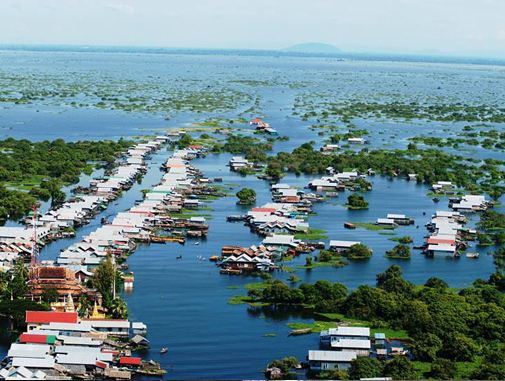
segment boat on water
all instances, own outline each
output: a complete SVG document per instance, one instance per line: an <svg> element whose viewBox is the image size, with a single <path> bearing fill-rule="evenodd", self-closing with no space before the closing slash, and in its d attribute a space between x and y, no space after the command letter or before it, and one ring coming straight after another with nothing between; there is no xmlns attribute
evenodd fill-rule
<svg viewBox="0 0 505 381"><path fill-rule="evenodd" d="M178 259L182 259L182 255L179 255L175 258Z"/></svg>
<svg viewBox="0 0 505 381"><path fill-rule="evenodd" d="M356 226L354 224L347 222L345 223L344 224L344 228L349 229L356 229Z"/></svg>
<svg viewBox="0 0 505 381"><path fill-rule="evenodd" d="M216 255L212 255L214 256L210 256L209 260L212 261L218 261L220 257Z"/></svg>
<svg viewBox="0 0 505 381"><path fill-rule="evenodd" d="M164 347L166 348L162 348L160 351L160 354L163 354L167 352L168 350L168 348Z"/></svg>
<svg viewBox="0 0 505 381"><path fill-rule="evenodd" d="M195 242L194 245L198 246L200 243L201 242Z"/></svg>
<svg viewBox="0 0 505 381"><path fill-rule="evenodd" d="M435 197L434 199L433 197L433 202L437 203L441 200L439 198Z"/></svg>
<svg viewBox="0 0 505 381"><path fill-rule="evenodd" d="M469 258L479 258L479 253L470 253L470 252L466 254L466 257Z"/></svg>
<svg viewBox="0 0 505 381"><path fill-rule="evenodd" d="M296 336L301 335L308 334L312 333L312 328L304 328L306 329L302 329L292 330L289 334L289 336Z"/></svg>

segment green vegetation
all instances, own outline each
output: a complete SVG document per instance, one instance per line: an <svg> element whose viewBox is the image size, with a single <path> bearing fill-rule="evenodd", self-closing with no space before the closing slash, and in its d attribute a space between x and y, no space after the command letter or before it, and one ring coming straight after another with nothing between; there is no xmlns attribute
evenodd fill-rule
<svg viewBox="0 0 505 381"><path fill-rule="evenodd" d="M505 192L505 188L499 185L505 178L505 172L501 171L499 166L505 163L499 160L486 159L482 162L478 159L456 155L435 149L420 149L412 144L405 150L394 150L378 149L370 151L366 148L358 152L350 151L345 151L337 155L325 155L314 149L311 143L304 143L290 153L281 152L274 156L256 160L267 162L266 174L273 178L279 178L283 176L285 171L297 174L324 174L329 165L339 172L349 168L354 168L364 174L371 167L379 174L396 177L416 173L417 181L432 184L438 181L451 181L459 187L471 192L484 192L496 197Z"/></svg>
<svg viewBox="0 0 505 381"><path fill-rule="evenodd" d="M256 200L256 194L255 190L248 188L244 188L242 189L236 193L237 198L239 198L239 202L237 202L241 205L247 205L254 204Z"/></svg>
<svg viewBox="0 0 505 381"><path fill-rule="evenodd" d="M277 335L273 333L268 333L270 334L264 334L261 336L266 337L276 337Z"/></svg>
<svg viewBox="0 0 505 381"><path fill-rule="evenodd" d="M411 251L409 246L405 244L399 244L385 254L385 257L389 258L402 259L410 259L411 257Z"/></svg>
<svg viewBox="0 0 505 381"><path fill-rule="evenodd" d="M112 165L120 154L134 143L121 139L117 142L109 141L88 141L66 142L62 139L51 141L34 142L9 138L0 142L0 218L18 219L29 212L35 204L37 199L48 201L51 197L53 206L64 202L65 194L59 189L65 184L72 184L78 182L82 173L91 174L94 167Z"/></svg>
<svg viewBox="0 0 505 381"><path fill-rule="evenodd" d="M330 328L335 328L336 324L332 322L322 321L315 321L315 322L311 324L307 323L287 323L288 327L294 330L305 329L310 328L313 333L319 333Z"/></svg>
<svg viewBox="0 0 505 381"><path fill-rule="evenodd" d="M413 243L413 238L409 236L405 236L403 237L399 237L389 238L389 240L401 243L402 244L409 244Z"/></svg>
<svg viewBox="0 0 505 381"><path fill-rule="evenodd" d="M310 255L306 257L306 264L302 266L302 265L298 266L299 269L303 269L310 270L316 267L322 267L329 266L339 268L348 265L348 262L342 260L342 256L334 252L326 250L320 250L320 254L315 257L315 263Z"/></svg>
<svg viewBox="0 0 505 381"><path fill-rule="evenodd" d="M24 299L25 294L29 291L28 286L29 274L22 259L18 259L10 273L4 272L0 272L0 315L10 318L12 327L17 330L23 330L26 326L25 319L26 311L49 311L49 300L41 304L33 301ZM55 294L51 293L46 296L52 299Z"/></svg>
<svg viewBox="0 0 505 381"><path fill-rule="evenodd" d="M389 230L393 230L397 228L397 226L386 226L378 225L374 223L367 223L353 222L353 224L357 227L362 227L368 230L372 231ZM380 233L378 234L382 234L384 233Z"/></svg>
<svg viewBox="0 0 505 381"><path fill-rule="evenodd" d="M110 255L107 255L106 260L101 262L88 282L90 286L96 289L102 294L103 306L108 309L111 314L114 318L128 318L128 310L124 301L118 295L114 300L114 284L116 294L121 291L124 280L121 272L117 270Z"/></svg>
<svg viewBox="0 0 505 381"><path fill-rule="evenodd" d="M362 244L355 244L350 247L349 251L342 253L349 259L367 259L371 257L372 255L372 251L366 245Z"/></svg>
<svg viewBox="0 0 505 381"><path fill-rule="evenodd" d="M477 225L481 228L487 230L494 230L505 229L505 214L501 213L492 210L488 210L482 213L481 212L480 220Z"/></svg>
<svg viewBox="0 0 505 381"><path fill-rule="evenodd" d="M271 363L267 365L268 369L276 368L280 370L280 374L274 377L273 375L266 373L266 376L270 378L276 378L280 377L280 379L295 379L295 373L291 370L295 368L299 365L298 360L294 357L287 357L280 360L275 360Z"/></svg>
<svg viewBox="0 0 505 381"><path fill-rule="evenodd" d="M306 241L315 240L325 240L329 237L323 234L327 232L325 230L309 228L307 232L308 233L299 233L295 234L295 238L297 239L301 239Z"/></svg>
<svg viewBox="0 0 505 381"><path fill-rule="evenodd" d="M422 286L415 286L401 277L402 271L398 265L391 265L386 272L377 274L377 287L363 285L349 293L344 285L321 280L313 284L302 284L292 289L279 280L274 281L255 298L264 302L311 306L321 316L330 320L347 321L355 325L368 324L380 332L392 329L402 335L410 337L413 342L409 346L416 360L423 363L432 362L432 366L428 368L420 363L412 363L404 356L381 364L379 375L402 379L417 379L425 377L485 379L501 379L505 373L504 339L505 315L505 295L501 291L505 289L504 262L498 259L496 272L490 277L489 281L477 280L473 286L457 290L449 289L443 279L431 278ZM306 323L300 323L289 326L299 328L316 327ZM349 372L356 371L352 366ZM396 363L401 358L402 364ZM423 373L412 376L419 371Z"/></svg>
<svg viewBox="0 0 505 381"><path fill-rule="evenodd" d="M349 209L356 210L368 209L369 204L368 203L361 194L354 193L350 195L349 194L347 205L346 205Z"/></svg>

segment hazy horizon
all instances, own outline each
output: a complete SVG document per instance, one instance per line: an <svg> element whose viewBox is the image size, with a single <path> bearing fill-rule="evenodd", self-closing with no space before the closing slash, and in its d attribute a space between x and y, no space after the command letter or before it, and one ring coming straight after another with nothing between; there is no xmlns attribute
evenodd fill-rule
<svg viewBox="0 0 505 381"><path fill-rule="evenodd" d="M349 2L330 0L314 0L309 3L302 0L251 1L247 0L216 0L210 4L201 1L169 2L161 0L126 0L110 1L90 0L86 2L75 0L3 0L0 4L0 44L25 45L68 45L158 47L163 48L276 50L303 43L320 43L331 44L348 53L423 54L497 58L505 58L505 26L500 15L505 14L505 2L497 0L483 0L478 2L470 0L447 0L442 3L435 0L360 0Z"/></svg>

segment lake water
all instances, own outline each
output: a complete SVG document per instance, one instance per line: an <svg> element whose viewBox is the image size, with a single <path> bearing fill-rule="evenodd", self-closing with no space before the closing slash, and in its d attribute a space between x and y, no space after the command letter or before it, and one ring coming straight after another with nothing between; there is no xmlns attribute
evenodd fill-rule
<svg viewBox="0 0 505 381"><path fill-rule="evenodd" d="M43 85L65 82L79 83L79 93L66 100L48 98L28 104L0 103L0 131L2 136L38 140L62 138L66 140L109 139L155 134L167 128L186 126L209 117L235 118L250 107L256 97L260 99L256 113L291 140L275 143L274 152L289 151L312 139L318 148L325 138L309 128L316 121L303 121L293 114L293 105L297 97L329 91L340 97L358 97L365 99L383 94L387 99L399 96L428 98L438 91L444 96L461 99L467 102L503 102L504 68L499 66L439 63L339 60L331 58L215 55L90 53L70 52L0 52L0 80L13 76L32 83L34 76L44 78ZM245 294L245 289L229 289L228 286L241 286L259 280L253 277L220 275L214 263L197 259L219 254L222 246L228 244L247 246L260 243L260 239L241 223L226 223L226 215L245 213L249 208L237 206L235 197L225 197L212 203L209 235L198 247L192 243L140 246L127 262L135 275L134 291L124 295L132 314L131 320L147 323L151 348L142 355L160 362L168 370L165 379L256 379L262 377L261 370L274 359L292 355L304 361L308 349L318 349L318 334L288 338L288 322L311 321L307 314L226 304L232 295ZM428 259L414 249L411 261L386 260L382 255L397 244L375 231L343 229L344 221L373 222L389 213L401 213L415 219L415 225L397 228L397 238L406 235L414 238L415 245L421 244L427 232L424 226L435 210L447 210L446 199L435 205L427 195L428 186L402 180L377 176L368 178L374 183L373 191L364 195L371 205L367 211L349 211L343 207L347 197L346 193L314 206L315 215L309 218L310 227L325 230L330 239L359 240L373 249L374 256L368 261L353 261L343 268L319 267L310 271L298 270L295 274L307 283L323 279L343 283L351 289L361 284L375 284L375 275L396 262L403 268L405 277L415 283L422 283L432 276L440 277L454 287L464 287L478 278L487 278L494 270L492 258L484 253L489 249L471 248L483 255L478 259ZM89 103L91 95L108 77L116 84L108 91L126 88L134 83L145 91L155 78L153 97L177 86L192 91L199 91L207 86L226 87L243 93L235 108L221 112L163 111L150 113L68 106L74 98ZM356 119L354 123L370 130L371 147L404 148L408 138L422 132L443 135L443 130L458 131L466 124L391 121ZM152 187L163 176L158 167L171 153L163 150L154 155L147 175L88 225L77 230L77 238L57 241L42 250L41 259L54 259L62 249L100 226L100 219L127 209L141 197L141 190ZM193 164L210 178L221 177L224 184L254 188L258 194L257 206L270 201L269 184L252 176L242 177L225 167L232 155L220 154L194 160ZM313 177L288 175L283 181L298 187L305 187ZM500 151L480 149L469 156L503 158ZM236 84L240 80L270 82L262 87ZM291 267L306 263L303 255L287 264ZM285 280L291 274L275 272L273 277ZM160 356L159 349L168 346L168 353ZM473 216L468 226L474 226L479 216ZM249 131L248 125L236 127ZM504 125L495 125L502 132ZM262 337L266 333L277 337ZM1 346L2 355L7 347Z"/></svg>

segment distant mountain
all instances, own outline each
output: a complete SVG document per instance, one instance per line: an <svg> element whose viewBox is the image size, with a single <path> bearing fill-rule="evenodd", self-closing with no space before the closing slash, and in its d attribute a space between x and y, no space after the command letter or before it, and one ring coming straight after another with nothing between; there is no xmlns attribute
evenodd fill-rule
<svg viewBox="0 0 505 381"><path fill-rule="evenodd" d="M338 48L332 45L323 43L301 43L303 44L298 44L281 50L286 52L303 53L328 53L326 54L335 53L341 53L342 51Z"/></svg>

